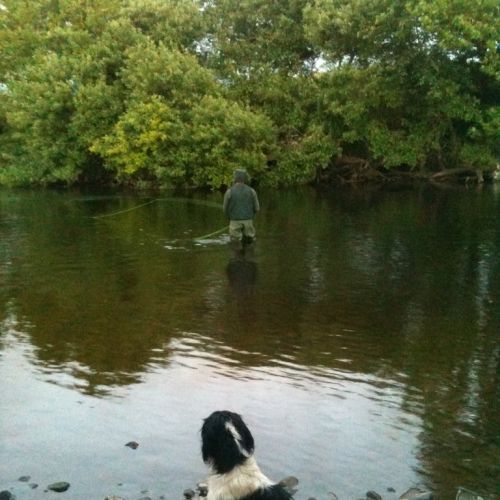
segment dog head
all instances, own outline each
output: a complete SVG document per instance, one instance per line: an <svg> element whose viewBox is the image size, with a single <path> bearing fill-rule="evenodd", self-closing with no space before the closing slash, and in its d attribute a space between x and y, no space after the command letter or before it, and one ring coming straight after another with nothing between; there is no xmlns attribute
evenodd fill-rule
<svg viewBox="0 0 500 500"><path fill-rule="evenodd" d="M253 437L240 415L229 411L216 411L205 419L201 430L202 444L202 453L203 461L211 466L217 474L223 474L228 472L238 465L242 464L253 454L254 448L254 442Z"/></svg>

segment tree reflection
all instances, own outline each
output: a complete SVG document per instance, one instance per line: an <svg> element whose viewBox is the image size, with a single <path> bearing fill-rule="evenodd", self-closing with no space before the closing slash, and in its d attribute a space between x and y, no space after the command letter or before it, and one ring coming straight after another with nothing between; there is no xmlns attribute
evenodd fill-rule
<svg viewBox="0 0 500 500"><path fill-rule="evenodd" d="M402 409L423 419L419 453L423 476L430 476L436 487L448 492L459 484L494 494L500 478L500 364L499 313L500 279L498 200L491 193L422 191L325 193L299 189L271 197L259 218L259 239L252 254L228 256L227 247L205 248L187 244L184 249L165 250L165 240L190 234L202 234L219 225L220 214L186 205L151 205L120 218L97 220L84 217L96 209L84 203L71 203L66 195L25 195L2 203L2 224L0 307L1 315L14 306L17 316L31 326L25 330L35 348L38 365L56 374L69 368L79 391L103 396L117 387L139 382L145 373L184 354L176 347L186 332L197 332L202 340L195 344L200 356L219 351L232 361L231 370L269 367L278 360L291 361L305 372L323 371L326 377L367 375L373 380L397 381L402 390ZM101 210L115 208L110 200L99 202Z"/></svg>

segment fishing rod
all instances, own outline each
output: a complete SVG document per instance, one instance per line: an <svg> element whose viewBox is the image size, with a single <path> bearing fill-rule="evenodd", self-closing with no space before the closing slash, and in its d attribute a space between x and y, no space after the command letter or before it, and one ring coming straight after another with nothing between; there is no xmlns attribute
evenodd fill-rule
<svg viewBox="0 0 500 500"><path fill-rule="evenodd" d="M226 224L225 226L216 231L213 232L202 236L201 237L193 238L193 240L202 240L207 239L218 234L220 234L228 230Z"/></svg>

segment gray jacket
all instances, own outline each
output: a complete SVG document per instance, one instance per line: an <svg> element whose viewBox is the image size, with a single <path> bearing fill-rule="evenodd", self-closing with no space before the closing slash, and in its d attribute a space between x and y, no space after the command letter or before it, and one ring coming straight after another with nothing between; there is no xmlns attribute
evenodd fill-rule
<svg viewBox="0 0 500 500"><path fill-rule="evenodd" d="M230 188L226 192L224 196L223 207L224 214L231 220L246 220L253 219L255 215L260 209L258 198L255 190L249 186L241 182L237 182Z"/></svg>

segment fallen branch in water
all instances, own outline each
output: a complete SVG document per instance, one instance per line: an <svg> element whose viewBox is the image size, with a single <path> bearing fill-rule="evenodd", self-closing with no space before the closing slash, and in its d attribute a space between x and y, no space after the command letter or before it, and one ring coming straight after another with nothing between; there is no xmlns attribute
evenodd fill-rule
<svg viewBox="0 0 500 500"><path fill-rule="evenodd" d="M470 174L470 176L477 177L479 183L483 181L483 170L475 169L471 167L462 167L460 168L446 169L435 173L430 176L431 179L435 180L448 177L454 177L459 176L463 174Z"/></svg>

